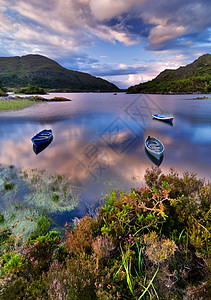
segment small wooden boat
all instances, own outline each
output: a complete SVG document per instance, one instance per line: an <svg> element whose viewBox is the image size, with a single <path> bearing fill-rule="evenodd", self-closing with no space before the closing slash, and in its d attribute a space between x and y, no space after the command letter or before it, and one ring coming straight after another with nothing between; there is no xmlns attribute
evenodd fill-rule
<svg viewBox="0 0 211 300"><path fill-rule="evenodd" d="M33 150L36 155L37 155L48 147L51 143L53 139L53 136L52 136L49 141L46 142L37 146L33 145Z"/></svg>
<svg viewBox="0 0 211 300"><path fill-rule="evenodd" d="M157 139L158 138L148 136L146 140L145 141L145 147L148 152L158 160L160 159L164 152L165 148L162 142Z"/></svg>
<svg viewBox="0 0 211 300"><path fill-rule="evenodd" d="M155 119L160 120L166 122L173 122L174 117L166 116L157 114L153 114L152 117Z"/></svg>
<svg viewBox="0 0 211 300"><path fill-rule="evenodd" d="M37 134L31 139L34 146L37 147L41 146L42 145L47 143L52 140L52 131L50 128L49 130L45 129L43 130Z"/></svg>

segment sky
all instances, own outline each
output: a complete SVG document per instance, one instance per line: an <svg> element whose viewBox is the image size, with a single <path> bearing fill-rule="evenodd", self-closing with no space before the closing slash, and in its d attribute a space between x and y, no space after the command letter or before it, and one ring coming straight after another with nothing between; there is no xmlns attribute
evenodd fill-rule
<svg viewBox="0 0 211 300"><path fill-rule="evenodd" d="M211 40L211 7L210 0L26 0L0 0L0 57L21 56L29 54L40 54L56 61L64 67L70 69L88 73L94 76L101 77L115 84L120 88L124 88L150 80L157 76L160 72L166 69L176 69L180 66L191 63L200 56L210 52Z"/></svg>

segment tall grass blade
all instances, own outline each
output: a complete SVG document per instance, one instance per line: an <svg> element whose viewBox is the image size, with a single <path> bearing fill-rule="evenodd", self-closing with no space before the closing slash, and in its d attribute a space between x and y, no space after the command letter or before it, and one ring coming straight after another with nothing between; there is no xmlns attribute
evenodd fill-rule
<svg viewBox="0 0 211 300"><path fill-rule="evenodd" d="M152 284L154 280L154 278L155 278L157 274L159 269L159 264L158 267L155 273L149 283L147 287L138 299L139 300L143 297L148 290Z"/></svg>

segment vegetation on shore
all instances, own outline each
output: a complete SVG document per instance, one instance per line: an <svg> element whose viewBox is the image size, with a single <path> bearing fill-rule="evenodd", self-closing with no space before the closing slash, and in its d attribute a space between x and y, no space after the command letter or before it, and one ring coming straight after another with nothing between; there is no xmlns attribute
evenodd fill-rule
<svg viewBox="0 0 211 300"><path fill-rule="evenodd" d="M48 99L42 98L38 96L33 96L35 97L30 97L24 98L18 97L14 99L8 99L0 100L0 111L13 110L25 108L34 104L36 103L34 102L55 102L70 101L72 100L62 97L56 97Z"/></svg>
<svg viewBox="0 0 211 300"><path fill-rule="evenodd" d="M207 97L208 96L204 96L202 97L198 97L190 99L186 99L189 100L204 100L211 99L211 98Z"/></svg>
<svg viewBox="0 0 211 300"><path fill-rule="evenodd" d="M7 96L7 93L0 88L0 97L4 97Z"/></svg>
<svg viewBox="0 0 211 300"><path fill-rule="evenodd" d="M1 80L0 82L0 97L4 97L8 95L7 94L5 88L3 86Z"/></svg>
<svg viewBox="0 0 211 300"><path fill-rule="evenodd" d="M30 234L22 244L18 236L13 234L10 228L5 228L0 231L0 240L1 284L0 299L73 299L77 300L86 299L203 299L209 299L211 286L210 277L210 245L211 229L210 214L211 184L202 179L197 179L195 174L185 173L181 178L172 168L167 176L163 174L159 168L154 168L146 171L145 177L146 185L127 192L112 189L94 218L86 215L82 220L75 220L75 226L72 230L70 224L66 224L66 231L64 241L58 233L52 230L46 234ZM4 225L4 216L1 216L0 221Z"/></svg>
<svg viewBox="0 0 211 300"><path fill-rule="evenodd" d="M46 90L55 89L63 91L76 92L81 92L90 91L95 92L99 91L104 92L108 92L119 91L119 88L115 85L101 78L93 76L87 73L80 72L66 69L60 65L55 61L48 58L44 56L38 55L34 55L31 54L20 57L19 56L13 57L0 57L0 78L4 86L9 89L10 88L24 87L29 84L33 85L37 85Z"/></svg>
<svg viewBox="0 0 211 300"><path fill-rule="evenodd" d="M184 67L181 67L176 70L165 70L159 74L156 78L150 81L133 86L128 88L127 93L147 93L170 94L191 94L196 93L207 94L211 93L211 54L205 54L197 59L192 63Z"/></svg>
<svg viewBox="0 0 211 300"><path fill-rule="evenodd" d="M44 89L39 87L40 86L28 84L26 88L21 88L16 91L17 94L46 94L46 93Z"/></svg>
<svg viewBox="0 0 211 300"><path fill-rule="evenodd" d="M9 100L5 99L7 100L0 100L0 111L13 110L25 108L34 104L34 101L30 100Z"/></svg>

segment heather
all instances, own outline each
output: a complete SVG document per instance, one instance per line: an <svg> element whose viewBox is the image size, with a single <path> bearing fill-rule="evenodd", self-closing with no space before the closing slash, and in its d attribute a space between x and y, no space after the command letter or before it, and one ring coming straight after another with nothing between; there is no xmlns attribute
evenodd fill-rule
<svg viewBox="0 0 211 300"><path fill-rule="evenodd" d="M88 215L81 219L75 219L73 224L66 223L65 236L61 236L57 231L50 231L46 233L29 234L22 242L10 227L1 229L0 235L1 277L0 282L1 286L0 299L117 299L209 299L210 291L210 212L211 184L203 179L199 179L195 174L185 173L181 176L172 168L168 174L163 174L160 168L147 169L145 175L146 186L138 186L130 191L110 190L101 206L92 217ZM4 224L4 218L2 217L0 225Z"/></svg>

